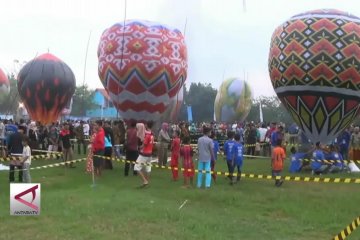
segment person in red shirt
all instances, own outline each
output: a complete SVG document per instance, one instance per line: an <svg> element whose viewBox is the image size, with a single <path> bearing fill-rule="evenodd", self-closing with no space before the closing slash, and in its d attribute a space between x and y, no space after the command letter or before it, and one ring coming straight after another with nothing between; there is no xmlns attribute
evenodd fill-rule
<svg viewBox="0 0 360 240"><path fill-rule="evenodd" d="M137 124L137 135L141 142L140 153L139 151L139 156L136 161L136 163L133 170L137 171L141 178L143 182L143 184L139 187L143 188L148 186L149 184L149 177L151 170L151 161L153 149L154 142L154 138L153 134L151 130L153 123L152 121L149 121L146 126L146 129L144 125L145 124ZM143 169L145 169L145 172L143 172Z"/></svg>
<svg viewBox="0 0 360 240"><path fill-rule="evenodd" d="M179 165L178 161L180 153L180 140L179 135L180 137L180 133L179 131L175 131L174 134L171 147L171 160L170 164L172 171L172 176L174 181L177 181L178 179L178 169Z"/></svg>
<svg viewBox="0 0 360 240"><path fill-rule="evenodd" d="M183 160L183 166L184 170L183 174L184 178L184 183L183 187L186 188L188 188L193 185L194 167L193 161L192 158L193 154L193 150L190 144L190 137L186 137L183 141L183 145L180 150L180 155L182 156ZM190 185L189 183L190 181Z"/></svg>
<svg viewBox="0 0 360 240"><path fill-rule="evenodd" d="M101 176L101 172L103 164L103 160L102 156L104 155L105 145L105 133L103 128L102 127L102 121L98 120L94 126L95 136L92 143L93 158L93 162L94 170L96 176Z"/></svg>
<svg viewBox="0 0 360 240"><path fill-rule="evenodd" d="M283 169L284 165L284 161L286 157L284 149L281 144L282 144L282 141L279 139L272 153L272 173L273 177L281 176L281 173ZM275 182L275 186L279 187L282 185L283 181L278 179L276 179Z"/></svg>

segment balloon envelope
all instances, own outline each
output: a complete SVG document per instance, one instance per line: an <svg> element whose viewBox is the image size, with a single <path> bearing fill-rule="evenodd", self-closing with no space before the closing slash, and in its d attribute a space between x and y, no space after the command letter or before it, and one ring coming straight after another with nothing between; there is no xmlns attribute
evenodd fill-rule
<svg viewBox="0 0 360 240"><path fill-rule="evenodd" d="M70 115L70 114L72 110L73 98L71 98L68 102L65 107L62 111L61 114L64 115Z"/></svg>
<svg viewBox="0 0 360 240"><path fill-rule="evenodd" d="M40 56L27 63L21 70L18 76L18 88L19 94L31 118L32 119L41 122L42 124L46 124L57 121L66 105L69 102L75 91L76 82L72 70L62 61L53 55L48 53Z"/></svg>
<svg viewBox="0 0 360 240"><path fill-rule="evenodd" d="M8 95L10 91L10 84L8 79L5 73L0 68L0 101L3 101Z"/></svg>
<svg viewBox="0 0 360 240"><path fill-rule="evenodd" d="M165 111L170 103L170 100L176 96L186 79L187 73L187 52L183 36L179 30L157 23L146 21L133 20L125 22L125 26L120 22L105 30L101 37L98 50L99 67L98 65L99 76L112 101L122 117L126 120L134 119L139 121L154 120L158 120Z"/></svg>
<svg viewBox="0 0 360 240"><path fill-rule="evenodd" d="M250 111L252 102L252 94L251 89L247 82L238 78L231 78L224 81L221 85L218 91L216 96L214 105L215 121L222 122L244 121Z"/></svg>
<svg viewBox="0 0 360 240"><path fill-rule="evenodd" d="M337 10L315 10L294 16L276 29L272 37L268 64L271 81L275 91L298 125L313 143L318 142L327 143L333 139L354 120L358 113L360 96L360 76L359 72L360 58L360 18Z"/></svg>
<svg viewBox="0 0 360 240"><path fill-rule="evenodd" d="M162 114L161 120L164 121L173 122L177 122L178 120L179 115L183 102L184 91L183 86L179 91L177 95L171 99L166 111Z"/></svg>

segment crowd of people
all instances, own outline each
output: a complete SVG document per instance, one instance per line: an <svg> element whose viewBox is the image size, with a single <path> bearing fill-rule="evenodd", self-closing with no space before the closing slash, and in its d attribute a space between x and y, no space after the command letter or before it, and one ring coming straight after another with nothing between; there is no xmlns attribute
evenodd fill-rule
<svg viewBox="0 0 360 240"><path fill-rule="evenodd" d="M130 171L134 175L138 175L142 180L141 188L148 187L150 180L151 164L155 159L160 167L170 165L172 172L172 179L176 182L179 178L179 168L183 167L184 189L192 186L195 173L195 168L193 156L197 152L198 166L197 187L202 187L203 175L205 175L205 188L211 187L211 181L216 181L215 166L219 154L223 153L227 164L229 175L229 181L232 185L240 181L244 157L260 155L271 157L272 176L280 176L283 169L286 156L286 146L291 143L290 156L291 161L289 171L293 173L310 169L313 174L333 173L351 170L349 165L343 159L360 159L360 132L358 127L351 127L343 132L328 146L324 146L319 143L312 144L294 124L287 129L282 123L273 123L267 124L250 122L246 124L235 123L231 124L203 123L199 125L186 123L174 124L163 123L159 129L154 131L153 122L141 123L130 121L127 126L123 121L103 121L99 120L95 122L75 121L67 121L60 123L55 123L44 126L32 121L15 123L7 120L0 121L0 136L2 148L1 156L19 156L10 162L9 181L15 182L15 170L19 169L19 181L31 182L30 171L31 155L47 153L47 158L52 158L51 152L62 152L62 159L70 169L75 167L71 162L75 150L80 154L87 154L86 172L94 173L95 177L100 177L103 169L113 169L112 160L103 157L125 157L124 175L129 176ZM278 179L274 184L280 187L283 182ZM335 160L330 162L324 160Z"/></svg>

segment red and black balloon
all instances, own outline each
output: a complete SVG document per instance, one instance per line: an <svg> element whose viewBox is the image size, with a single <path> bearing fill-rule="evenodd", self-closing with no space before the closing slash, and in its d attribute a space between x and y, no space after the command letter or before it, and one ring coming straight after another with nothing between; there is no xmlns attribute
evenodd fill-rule
<svg viewBox="0 0 360 240"><path fill-rule="evenodd" d="M51 54L47 53L39 56L26 64L21 70L18 76L18 92L32 120L41 122L43 125L57 121L66 105L72 97L75 91L76 82L74 74L68 65L58 58Z"/></svg>

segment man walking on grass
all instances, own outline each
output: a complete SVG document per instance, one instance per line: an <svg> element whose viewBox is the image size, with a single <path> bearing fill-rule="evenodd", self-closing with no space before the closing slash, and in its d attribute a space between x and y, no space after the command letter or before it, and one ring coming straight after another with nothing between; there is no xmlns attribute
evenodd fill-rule
<svg viewBox="0 0 360 240"><path fill-rule="evenodd" d="M145 128L144 124L140 124L136 125L138 126L137 132L138 131L138 136L140 140L143 139L138 158L134 167L134 170L137 171L141 178L143 182L143 184L139 187L142 188L147 187L149 184L149 177L151 170L151 161L153 150L154 141L154 137L152 132L151 129L153 125L152 121L149 121L146 126L146 129L142 129ZM144 136L140 136L139 135L140 134L142 135L143 132ZM143 169L145 169L144 173Z"/></svg>

